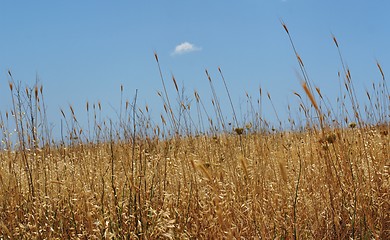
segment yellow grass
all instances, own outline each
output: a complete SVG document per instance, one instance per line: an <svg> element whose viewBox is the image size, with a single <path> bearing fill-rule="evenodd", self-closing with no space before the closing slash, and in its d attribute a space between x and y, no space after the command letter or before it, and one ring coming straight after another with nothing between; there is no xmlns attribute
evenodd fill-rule
<svg viewBox="0 0 390 240"><path fill-rule="evenodd" d="M210 117L198 92L194 92L199 125L194 124L196 117L191 115L191 104L172 77L178 100L177 109L171 105L157 54L155 56L164 91L158 94L162 101L165 114L160 114L162 124L151 124L148 105L143 112L136 103L137 92L132 103L128 100L122 110L123 85L121 87L121 106L118 123L100 118L102 110L101 104L86 103L87 125L83 127L76 117L73 107L69 106L70 115L62 109L61 140L53 141L48 124L42 86L23 89L14 81L9 70L12 107L4 113L0 112L1 147L0 156L0 239L390 239L390 158L389 115L390 98L382 67L377 63L383 81L374 85L374 94L367 93L369 105L364 108L368 121L363 121L364 114L354 91L353 80L340 55L344 73L343 83L346 88L339 93L345 97L336 103L340 111L336 111L325 101L319 88L313 88L302 59L298 54L286 25L282 23L297 57L304 82L302 86L308 100L297 93L301 115L295 120L305 123L299 126L293 119L289 120L293 131L278 129L265 120L259 105L260 112L251 112L252 122L240 123L221 70L219 69L232 109L233 121L229 122L222 112L219 99L211 78L206 69L211 91L215 118ZM281 126L281 121L273 104L271 96L266 93ZM262 89L258 103L262 104ZM333 37L336 46L340 52L337 40Z"/></svg>
<svg viewBox="0 0 390 240"><path fill-rule="evenodd" d="M203 239L253 237L265 239L276 238L292 239L295 227L297 236L307 239L334 238L345 239L354 232L356 238L383 238L389 235L389 137L379 128L368 129L334 130L338 138L331 143L321 141L321 136L308 133L262 135L252 134L243 136L245 160L243 158L237 135L223 135L215 139L204 136L172 139L167 141L151 140L140 140L136 145L134 167L131 160L132 145L128 143L104 144L97 145L81 144L66 148L42 149L26 152L31 167L35 190L35 197L30 196L22 159L22 154L18 152L4 151L0 153L1 216L0 236L7 238L90 238L172 238L176 239L197 238ZM299 186L295 221L293 204L300 160L302 164L302 174Z"/></svg>

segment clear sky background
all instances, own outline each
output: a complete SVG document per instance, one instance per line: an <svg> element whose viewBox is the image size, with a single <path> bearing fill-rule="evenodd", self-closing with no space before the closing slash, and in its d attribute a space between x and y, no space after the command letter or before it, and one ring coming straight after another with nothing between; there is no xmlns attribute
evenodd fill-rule
<svg viewBox="0 0 390 240"><path fill-rule="evenodd" d="M162 103L156 92L163 89L153 53L158 53L168 90L174 100L176 96L171 79L173 73L179 85L185 87L187 95L192 97L194 89L198 91L211 112L211 93L204 70L208 69L215 83L219 97L227 103L223 110L228 117L231 113L217 68L221 66L235 105L245 107L246 91L257 100L260 87L269 92L282 119L287 121L287 105L294 102L293 91L302 92L295 72L299 69L287 36L279 20L286 22L311 78L332 101L336 99L338 92L338 73L341 69L337 51L330 34L337 36L344 58L351 70L356 89L362 93L371 86L371 81L380 81L380 74L376 67L376 59L380 62L385 73L390 71L390 1L386 0L326 0L319 1L307 0L245 0L241 1L221 0L109 1L92 0L70 1L0 1L0 110L3 114L10 106L7 70L11 70L15 79L24 83L34 84L37 74L44 87L49 120L58 127L60 116L60 108L66 109L69 104L73 105L77 116L85 117L85 102L102 102L103 111L115 119L112 108L119 109L120 95L120 84L124 85L124 98L132 100L137 88L139 106L149 105L154 117L162 112ZM268 101L263 106L268 119L274 119L274 113Z"/></svg>

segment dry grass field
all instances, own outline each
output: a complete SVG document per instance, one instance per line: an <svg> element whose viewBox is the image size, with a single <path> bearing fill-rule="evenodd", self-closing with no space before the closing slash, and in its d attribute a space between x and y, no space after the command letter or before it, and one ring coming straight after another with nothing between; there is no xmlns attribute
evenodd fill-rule
<svg viewBox="0 0 390 240"><path fill-rule="evenodd" d="M390 239L390 180L389 95L384 74L378 63L383 79L373 85L373 92L367 92L368 106L362 104L356 97L349 69L345 68L341 75L344 98L339 99L338 106L330 106L308 78L301 57L295 52L302 71L302 95L295 93L301 101L299 109L305 122L304 127L290 119L292 130L273 129L259 112L253 112L253 122L240 124L235 113L230 126L221 114L219 101L209 77L216 117L212 121L202 109L203 101L195 91L194 100L195 116L190 115L190 110L173 77L179 104L172 107L162 76L163 90L160 94L166 112L161 117L161 124L154 124L148 117L148 109L138 107L136 100L124 102L117 122L99 119L101 108L100 103L86 105L89 126L82 128L71 106L69 111L61 110L63 117L62 141L53 142L46 116L43 89L40 85L25 88L14 82L9 71L11 93L13 106L1 114L0 125L3 135L0 154L0 239ZM194 122L209 123L205 130ZM269 94L262 100L272 100ZM156 53L156 60L160 69L159 60Z"/></svg>

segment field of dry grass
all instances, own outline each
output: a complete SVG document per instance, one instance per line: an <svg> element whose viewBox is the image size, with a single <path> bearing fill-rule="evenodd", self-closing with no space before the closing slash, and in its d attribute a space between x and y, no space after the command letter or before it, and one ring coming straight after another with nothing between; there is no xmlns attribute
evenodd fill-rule
<svg viewBox="0 0 390 240"><path fill-rule="evenodd" d="M61 110L63 117L62 141L53 141L48 125L42 87L36 86L23 88L13 80L9 71L13 107L1 113L0 124L2 135L0 158L0 239L390 239L390 181L389 94L384 74L378 62L378 67L383 77L372 93L367 92L369 105L365 108L356 97L349 69L344 67L342 83L345 87L344 98L337 101L341 114L336 114L307 76L301 57L295 52L302 71L303 95L296 93L301 102L299 109L303 119L308 119L300 129L294 120L289 120L294 131L271 128L260 112L255 112L253 122L239 123L232 103L233 120L231 127L221 112L218 97L213 87L212 80L206 71L213 94L213 105L216 117L212 119L202 109L203 103L196 91L194 96L197 112L193 117L173 77L177 98L183 100L177 107L172 106L165 88L165 81L161 75L164 90L159 94L164 105L165 114L161 115L161 124L153 124L148 117L148 109L142 109L136 104L137 96L132 102L126 101L121 108L118 123L99 119L100 104L87 104L88 126L83 128L75 115L72 107L67 111ZM204 128L193 123L197 115L201 123L209 122L209 130L195 131ZM156 60L160 69L159 60L156 53Z"/></svg>
<svg viewBox="0 0 390 240"><path fill-rule="evenodd" d="M0 229L2 237L21 238L102 238L121 237L154 239L163 237L179 239L194 238L208 239L213 238L251 238L256 236L263 239L278 238L288 239L296 236L307 239L334 238L344 239L352 236L364 239L377 238L384 239L389 236L389 140L388 127L329 131L332 137L324 141L318 133L313 132L290 134L282 133L272 134L222 135L214 138L203 136L171 139L162 141L156 139L138 140L134 150L131 143L82 144L69 147L58 147L30 150L24 152L1 152L1 224ZM34 192L30 189L27 174L31 174ZM25 170L24 157L29 163L29 171Z"/></svg>

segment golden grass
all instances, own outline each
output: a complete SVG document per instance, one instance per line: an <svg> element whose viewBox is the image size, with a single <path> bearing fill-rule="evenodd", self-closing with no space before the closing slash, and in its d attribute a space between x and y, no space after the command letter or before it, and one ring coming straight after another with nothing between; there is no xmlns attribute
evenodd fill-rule
<svg viewBox="0 0 390 240"><path fill-rule="evenodd" d="M345 90L339 93L346 96L338 102L339 114L325 101L319 88L313 88L302 59L298 54L286 25L282 23L291 43L303 76L303 89L311 105L298 93L294 93L300 99L299 110L302 114L298 119L289 119L293 131L281 130L281 123L269 93L267 95L280 125L278 130L262 117L262 92L260 88L259 112L251 105L250 115L254 117L250 123L239 123L224 77L219 69L233 111L233 120L230 124L222 113L218 96L208 71L206 75L210 85L215 118L209 115L198 92L194 92L198 121L197 126L190 112L190 102L178 86L176 79L172 77L178 100L177 110L172 109L157 54L155 56L164 90L158 94L162 100L165 114L160 114L162 124L155 124L150 120L148 105L143 112L136 104L137 92L131 104L128 100L122 110L122 85L119 124L101 119L102 105L86 103L88 126L83 128L76 117L73 107L69 106L70 115L61 108L61 141L54 142L48 126L42 87L35 86L24 91L16 84L9 70L12 109L0 115L0 127L2 134L0 157L0 239L305 239L390 239L390 180L389 95L382 67L377 63L383 81L374 86L374 94L367 93L369 104L365 109L367 121L363 121L362 109L355 94L349 69L345 67L336 38L333 36L343 66ZM314 107L316 117L311 115L310 106ZM294 122L305 120L303 125ZM209 131L204 125L209 122ZM347 100L351 107L347 109Z"/></svg>
<svg viewBox="0 0 390 240"><path fill-rule="evenodd" d="M389 233L389 138L379 128L367 129L335 130L336 140L331 143L321 141L321 136L307 133L282 133L271 135L256 134L242 136L246 154L243 158L237 135L223 135L215 139L204 137L175 138L167 141L139 141L136 146L136 160L133 167L131 160L132 145L127 143L91 145L83 144L67 148L43 149L27 152L35 188L35 197L30 196L21 154L17 152L5 151L0 153L1 215L0 236L7 238L26 238L30 239L49 238L144 238L152 239L162 237L179 239L194 238L208 239L221 238L293 238L294 228L298 237L307 239L334 238L344 239L354 234L356 238L385 238ZM300 160L302 164L302 174L299 186L295 222L293 205Z"/></svg>

